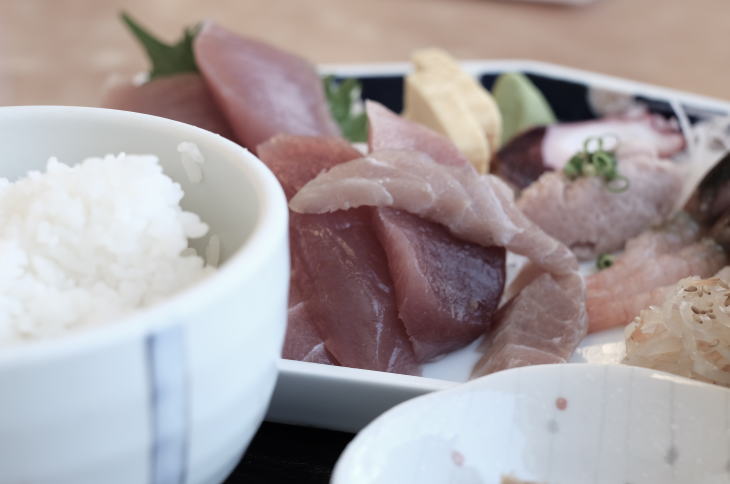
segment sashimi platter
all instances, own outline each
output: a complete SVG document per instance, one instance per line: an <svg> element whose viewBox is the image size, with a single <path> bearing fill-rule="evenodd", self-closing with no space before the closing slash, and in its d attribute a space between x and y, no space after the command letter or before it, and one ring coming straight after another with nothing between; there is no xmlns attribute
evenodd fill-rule
<svg viewBox="0 0 730 484"><path fill-rule="evenodd" d="M640 366L720 385L730 385L730 215L730 104L708 98L532 61L460 61L439 48L424 46L403 64L315 66L304 58L208 22L189 30L177 45L162 44L131 18L124 18L151 58L153 69L146 77L110 85L102 105L176 119L217 133L247 147L277 176L289 202L291 272L288 323L278 384L268 416L271 420L356 431L386 409L411 397L513 367L580 362Z"/></svg>

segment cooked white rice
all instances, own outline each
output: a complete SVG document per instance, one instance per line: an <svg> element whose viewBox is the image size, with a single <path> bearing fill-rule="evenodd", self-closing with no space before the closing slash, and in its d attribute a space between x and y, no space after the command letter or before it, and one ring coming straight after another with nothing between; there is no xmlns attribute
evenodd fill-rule
<svg viewBox="0 0 730 484"><path fill-rule="evenodd" d="M147 306L189 285L211 271L200 257L188 250L188 239L204 236L209 228L195 214L183 211L179 204L184 194L180 186L164 174L155 155L122 155L88 159L74 166L68 166L51 157L44 172L34 172L13 183L0 177L0 346L40 338L55 337L75 329L109 322L139 307Z"/></svg>

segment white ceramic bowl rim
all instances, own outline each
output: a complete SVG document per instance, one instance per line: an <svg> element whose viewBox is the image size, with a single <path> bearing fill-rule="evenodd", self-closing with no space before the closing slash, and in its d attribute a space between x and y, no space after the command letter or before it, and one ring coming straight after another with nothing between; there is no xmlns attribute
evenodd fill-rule
<svg viewBox="0 0 730 484"><path fill-rule="evenodd" d="M140 309L111 323L79 330L55 339L41 340L4 348L0 352L0 365L20 364L41 358L46 359L89 350L112 343L131 339L141 334L147 334L178 323L181 319L174 316L194 311L214 299L215 294L225 291L250 274L269 258L269 254L276 248L269 240L279 240L288 229L288 207L282 188L273 174L266 166L245 148L221 136L194 126L160 117L124 111L100 108L67 106L11 106L0 108L0 118L18 115L54 116L67 118L69 122L79 118L97 118L101 122L108 120L127 120L151 131L175 130L180 132L180 137L203 138L213 143L220 152L241 159L239 167L252 181L260 206L252 232L247 239L214 274L150 307Z"/></svg>

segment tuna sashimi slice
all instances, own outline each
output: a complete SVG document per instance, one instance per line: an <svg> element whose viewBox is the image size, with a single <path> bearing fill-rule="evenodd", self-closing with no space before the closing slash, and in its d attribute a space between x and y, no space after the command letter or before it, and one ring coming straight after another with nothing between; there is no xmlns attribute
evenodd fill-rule
<svg viewBox="0 0 730 484"><path fill-rule="evenodd" d="M397 315L391 278L388 272L386 256L375 235L371 220L371 209L316 215L290 214L290 242L292 261L292 303L306 302L306 315L324 340L327 351L342 365L368 369L414 374L419 373L411 344ZM343 139L284 135L279 135L258 147L259 157L277 176L288 198L322 170L362 155ZM287 346L316 349L317 342L310 327L308 332L287 331ZM291 307L290 318L300 315ZM299 343L298 336L305 340Z"/></svg>
<svg viewBox="0 0 730 484"><path fill-rule="evenodd" d="M374 101L366 101L365 105L368 119L369 139L368 139L370 151L401 149L419 151L428 155L440 164L460 166L471 166L468 160L447 137L422 125L406 119L391 111L381 104Z"/></svg>
<svg viewBox="0 0 730 484"><path fill-rule="evenodd" d="M209 21L203 25L194 42L194 50L196 61L218 104L228 119L239 142L253 151L259 144L278 134L291 134L316 136L339 135L339 130L332 118L326 101L321 79L313 65L301 58L261 42L239 36Z"/></svg>
<svg viewBox="0 0 730 484"><path fill-rule="evenodd" d="M288 311L288 317L287 330L282 353L282 357L287 359L326 364L337 364L332 355L326 350L324 342L306 307L306 303L302 301L290 307Z"/></svg>
<svg viewBox="0 0 730 484"><path fill-rule="evenodd" d="M505 252L503 248L481 246L456 239L441 225L426 221L404 211L382 208L375 211L374 221L377 235L385 250L394 284L399 316L403 322L419 361L426 361L464 346L483 334L490 326L502 292L505 278Z"/></svg>
<svg viewBox="0 0 730 484"><path fill-rule="evenodd" d="M575 256L566 246L547 235L522 214L514 203L511 190L494 176L477 176L472 169L438 164L425 153L401 150L372 152L369 156L338 165L320 175L301 189L290 202L291 210L305 212L325 212L367 205L398 208L446 226L452 234L462 239L484 246L500 246L529 258L544 273L535 278L498 313L495 333L487 334L484 358L475 370L475 374L504 369L504 365L525 364L529 355L539 356L534 363L545 362L544 353L550 353L560 360L568 357L586 333L585 290L583 278L578 274ZM542 337L529 343L534 352L521 352L525 358L504 358L508 344L514 344L513 338L499 335L530 334L536 332Z"/></svg>
<svg viewBox="0 0 730 484"><path fill-rule="evenodd" d="M675 283L684 277L697 276L704 278L711 276L727 263L726 255L720 246L710 239L701 239L699 228L687 218L681 217L662 229L648 231L629 241L624 252L616 260L612 266L588 277L586 303L589 320L589 331L596 331L627 324L644 309L661 301L664 293L661 288Z"/></svg>
<svg viewBox="0 0 730 484"><path fill-rule="evenodd" d="M545 273L534 279L522 291L499 310L494 330L488 333L481 348L484 355L473 368L472 377L480 376L503 369L531 364L553 363L566 361L587 333L587 321L584 301L585 295L584 279L577 273L558 276ZM516 354L512 354L512 349L519 350Z"/></svg>
<svg viewBox="0 0 730 484"><path fill-rule="evenodd" d="M279 135L256 147L259 158L269 167L276 176L283 188L288 201L308 182L325 170L347 161L361 157L362 153L357 150L348 142L342 138L336 137L319 137L288 135Z"/></svg>
<svg viewBox="0 0 730 484"><path fill-rule="evenodd" d="M499 246L528 257L546 271L557 274L566 274L576 270L577 264L574 256L566 246L546 234L522 214L514 203L511 190L497 178L490 175L478 176L471 167L457 167L438 164L429 156L423 153L405 150L383 150L337 166L321 174L304 186L290 201L290 208L296 212L309 213L324 213L366 205L398 208L445 226L457 237L486 247Z"/></svg>
<svg viewBox="0 0 730 484"><path fill-rule="evenodd" d="M199 74L187 73L158 78L137 86L130 82L114 83L105 93L101 103L102 107L136 112L164 117L196 126L221 135L228 138L233 138L232 131L225 118L214 101L203 79Z"/></svg>
<svg viewBox="0 0 730 484"><path fill-rule="evenodd" d="M671 213L682 187L684 170L679 165L642 154L619 157L619 172L628 179L629 186L625 191L617 193L609 190L600 177L584 177L571 182L560 172L547 172L522 192L517 204L524 213L547 233L569 246L580 259L585 260L593 258L602 253L608 253L622 249L625 242L650 227L661 224Z"/></svg>
<svg viewBox="0 0 730 484"><path fill-rule="evenodd" d="M305 215L295 214L292 226L292 250L299 262L300 274L308 289L308 310L324 339L326 347L343 366L418 375L420 371L415 359L412 346L398 317L393 286L383 249L375 236L372 225L372 208L364 208L321 215Z"/></svg>

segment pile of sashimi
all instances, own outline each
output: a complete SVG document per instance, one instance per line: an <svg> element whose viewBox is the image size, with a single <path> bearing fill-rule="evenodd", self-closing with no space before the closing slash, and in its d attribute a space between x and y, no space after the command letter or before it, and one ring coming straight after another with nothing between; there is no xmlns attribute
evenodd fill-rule
<svg viewBox="0 0 730 484"><path fill-rule="evenodd" d="M420 376L423 366L473 343L481 355L470 373L474 377L518 366L566 362L587 333L626 326L627 363L657 368L714 382L730 384L730 295L726 248L730 245L730 161L722 158L730 144L727 119L690 120L679 106L671 118L654 113L632 96L589 90L595 120L561 123L531 78L516 72L502 73L488 90L442 49L422 49L412 55L412 68L403 80L402 113L361 96L358 80L322 76L310 62L285 50L236 34L212 22L189 29L174 46L159 41L128 16L123 17L150 56L153 69L143 81L117 83L107 91L103 106L158 115L189 123L225 136L254 152L275 173L289 201L291 265L288 329L282 355L287 359Z"/></svg>

